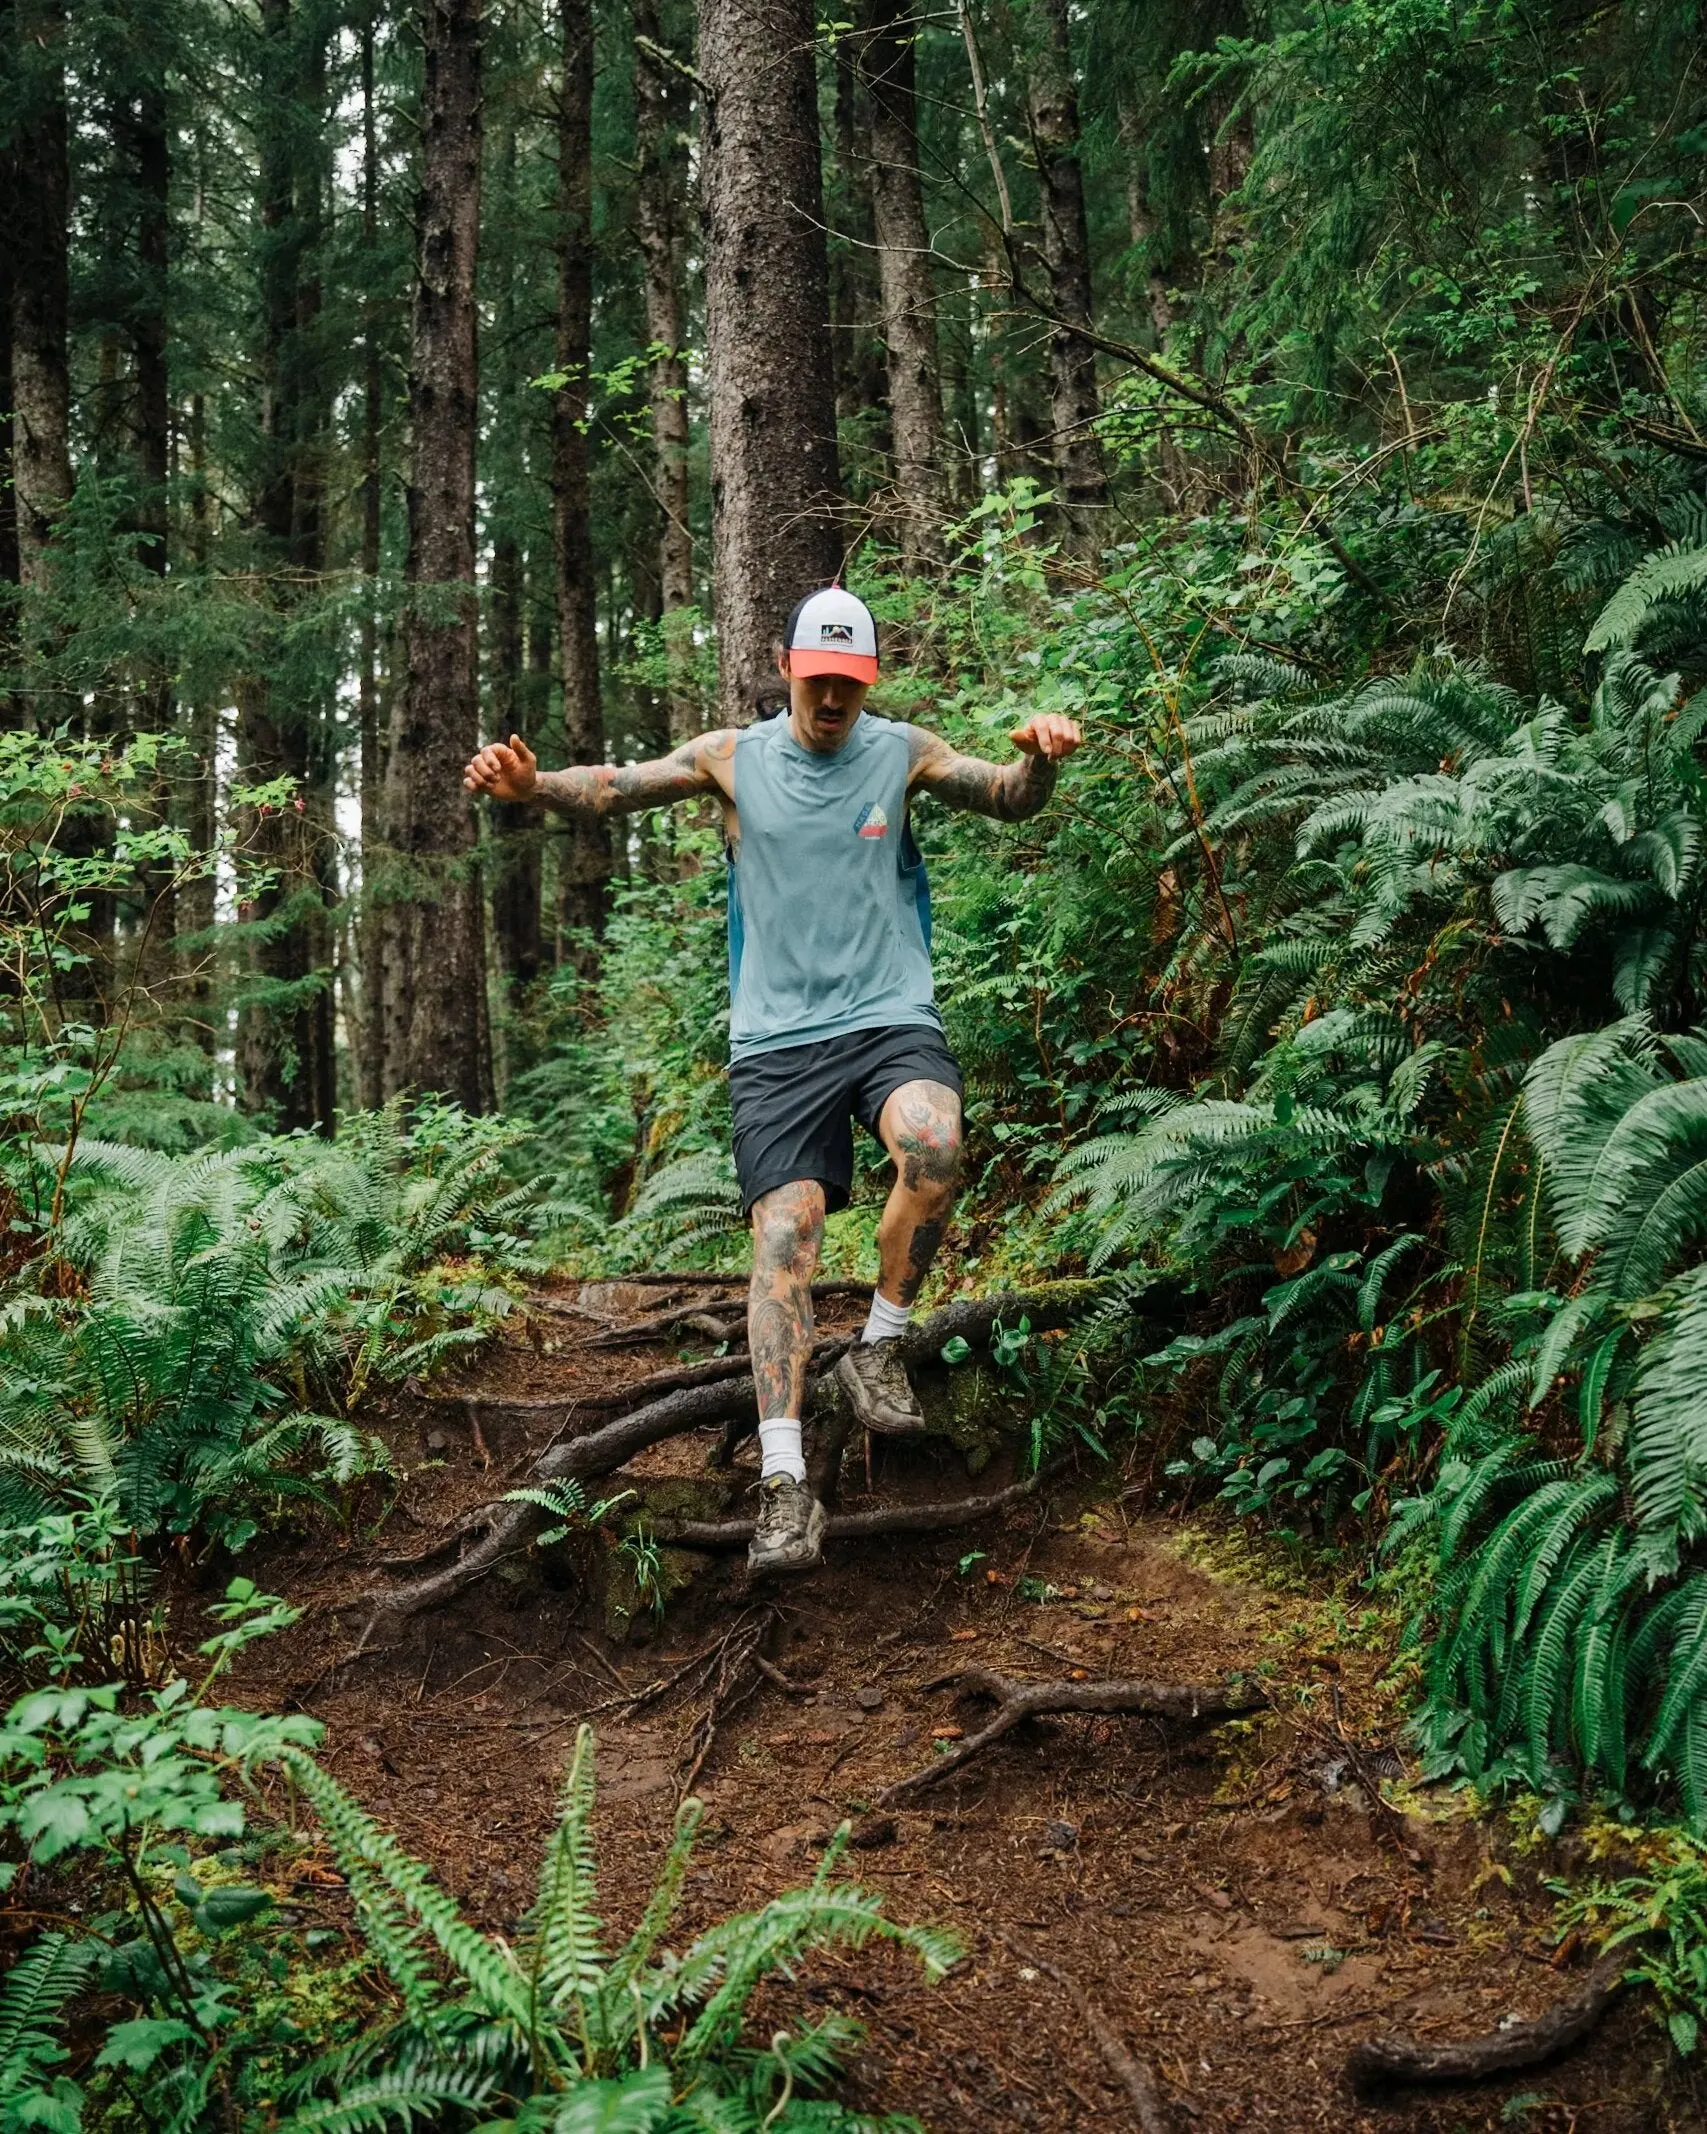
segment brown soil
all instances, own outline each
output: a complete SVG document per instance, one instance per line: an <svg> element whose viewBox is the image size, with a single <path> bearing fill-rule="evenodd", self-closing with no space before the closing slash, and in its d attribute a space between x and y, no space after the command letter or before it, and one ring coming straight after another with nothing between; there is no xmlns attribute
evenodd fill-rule
<svg viewBox="0 0 1707 2134"><path fill-rule="evenodd" d="M930 1756L935 1730L980 1719L930 1680L972 1663L1028 1678L1084 1671L1211 1683L1260 1670L1278 1715L1196 1734L1127 1718L1035 1722L902 1811L850 1860L898 1918L953 1926L968 1958L934 1989L891 1952L818 1959L764 2005L767 2027L794 2006L841 2006L867 2025L847 2093L863 2109L913 2112L936 2134L1137 2124L1070 1999L1036 1959L1076 1979L1159 2080L1175 2126L1444 2133L1507 2127L1614 2134L1707 2127L1706 2092L1674 2068L1653 2019L1632 1996L1574 2054L1518 2080L1436 2094L1354 2099L1341 2078L1350 2044L1376 2029L1469 2035L1547 2006L1581 1973L1553 1969L1547 1876L1565 1871L1562 1848L1515 1857L1508 1829L1435 1797L1377 1817L1330 1744L1332 1705L1363 1748L1391 1747L1397 1710L1378 1680L1391 1655L1363 1650L1332 1603L1230 1574L1165 1517L1128 1518L1108 1472L1015 1508L1000 1527L835 1546L821 1571L778 1592L769 1656L805 1694L762 1680L720 1722L697 1787L709 1813L683 1910L687 1929L756 1904L809 1874L825 1835ZM466 1371L469 1389L565 1401L562 1418L399 1396L381 1422L408 1477L382 1528L329 1552L322 1537L277 1544L254 1576L311 1608L296 1629L253 1650L236 1694L323 1719L327 1762L489 1929L510 1932L525 1906L577 1723L598 1727L603 1906L613 1924L631 1923L649 1890L704 1703L681 1690L628 1717L625 1701L715 1640L750 1600L739 1562L709 1563L646 1645L605 1636L595 1562L566 1571L525 1559L410 1627L401 1646L342 1668L356 1596L385 1555L405 1555L514 1482L589 1397L708 1351L695 1336L621 1351L584 1347L592 1321L542 1313ZM931 1442L880 1448L872 1498L850 1457L845 1504L967 1494L960 1456ZM702 1475L716 1431L669 1442L609 1486ZM668 1293L600 1284L587 1303L633 1318L662 1308ZM819 1312L827 1330L853 1324L860 1307L837 1299Z"/></svg>

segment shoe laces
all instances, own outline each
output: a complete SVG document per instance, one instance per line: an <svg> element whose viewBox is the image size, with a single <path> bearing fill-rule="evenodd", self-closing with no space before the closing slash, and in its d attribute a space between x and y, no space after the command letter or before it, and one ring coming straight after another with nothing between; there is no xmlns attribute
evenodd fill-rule
<svg viewBox="0 0 1707 2134"><path fill-rule="evenodd" d="M790 1532L798 1522L799 1513L796 1498L804 1487L788 1475L778 1475L761 1482L756 1528L761 1535Z"/></svg>

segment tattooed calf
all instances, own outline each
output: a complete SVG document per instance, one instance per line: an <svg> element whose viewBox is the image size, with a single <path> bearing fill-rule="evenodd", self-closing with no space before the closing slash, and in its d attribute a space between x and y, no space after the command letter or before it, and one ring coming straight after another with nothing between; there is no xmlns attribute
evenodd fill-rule
<svg viewBox="0 0 1707 2134"><path fill-rule="evenodd" d="M749 1344L761 1417L799 1416L814 1328L810 1284L818 1259L825 1216L824 1189L813 1181L788 1184L762 1197L753 1208L754 1260L749 1299Z"/></svg>
<svg viewBox="0 0 1707 2134"><path fill-rule="evenodd" d="M917 1223L908 1242L906 1271L900 1283L899 1302L909 1306L916 1300L942 1239L946 1226L943 1221L932 1219Z"/></svg>

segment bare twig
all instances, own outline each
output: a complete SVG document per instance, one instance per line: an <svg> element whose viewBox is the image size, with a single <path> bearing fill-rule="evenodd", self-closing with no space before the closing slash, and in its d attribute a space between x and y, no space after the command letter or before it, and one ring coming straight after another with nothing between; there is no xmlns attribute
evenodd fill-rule
<svg viewBox="0 0 1707 2134"><path fill-rule="evenodd" d="M754 1694L762 1677L755 1664L761 1647L776 1622L776 1610L769 1606L748 1611L733 1625L717 1648L717 1678L707 1703L686 1738L693 1752L680 1785L680 1797L687 1796L711 1752L721 1722Z"/></svg>
<svg viewBox="0 0 1707 2134"><path fill-rule="evenodd" d="M978 1695L994 1700L998 1709L985 1727L927 1766L889 1785L875 1799L884 1808L941 1783L1026 1719L1047 1714L1079 1712L1138 1714L1189 1722L1219 1721L1243 1716L1266 1707L1267 1699L1255 1691L1239 1692L1208 1685L1174 1684L1141 1679L1021 1682L988 1669L976 1668L949 1674L923 1686L927 1689L956 1685L962 1695Z"/></svg>

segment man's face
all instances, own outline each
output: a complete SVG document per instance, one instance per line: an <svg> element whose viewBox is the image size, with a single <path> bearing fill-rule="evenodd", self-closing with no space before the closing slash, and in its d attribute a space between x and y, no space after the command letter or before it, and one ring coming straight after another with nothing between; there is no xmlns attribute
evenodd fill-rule
<svg viewBox="0 0 1707 2134"><path fill-rule="evenodd" d="M791 725L798 741L815 753L834 753L843 745L858 719L869 685L844 674L802 676L791 673L788 654L778 651L778 668L789 684Z"/></svg>

